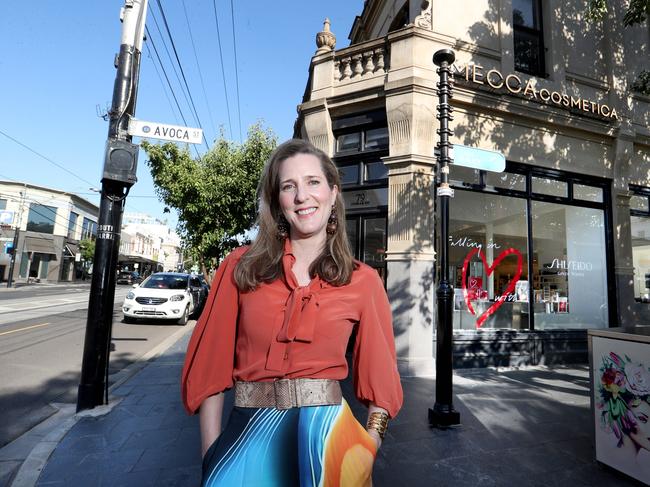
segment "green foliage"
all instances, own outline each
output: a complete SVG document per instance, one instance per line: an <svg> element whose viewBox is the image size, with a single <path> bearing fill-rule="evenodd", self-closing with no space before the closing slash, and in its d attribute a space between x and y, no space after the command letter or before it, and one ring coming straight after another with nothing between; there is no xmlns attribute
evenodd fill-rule
<svg viewBox="0 0 650 487"><path fill-rule="evenodd" d="M623 18L623 22L625 26L630 26L635 24L644 22L649 15L650 17L650 0L630 0L629 6ZM612 0L590 0L587 9L587 19L591 21L600 21L606 16L608 8L608 2Z"/></svg>
<svg viewBox="0 0 650 487"><path fill-rule="evenodd" d="M631 86L631 90L638 92L642 94L650 96L650 71L644 69L638 76Z"/></svg>
<svg viewBox="0 0 650 487"><path fill-rule="evenodd" d="M95 239L86 238L79 242L79 248L81 252L82 259L87 262L92 262L94 258L95 250Z"/></svg>
<svg viewBox="0 0 650 487"><path fill-rule="evenodd" d="M177 209L179 217L178 231L191 253L202 264L211 259L220 259L231 249L238 245L236 238L252 227L255 217L257 184L265 162L276 145L276 138L270 130L265 130L259 123L250 128L246 141L241 145L225 139L222 135L208 152L198 159L191 159L188 147L182 148L173 143L154 145L144 141L141 146L148 155L148 164L159 196L166 206Z"/></svg>

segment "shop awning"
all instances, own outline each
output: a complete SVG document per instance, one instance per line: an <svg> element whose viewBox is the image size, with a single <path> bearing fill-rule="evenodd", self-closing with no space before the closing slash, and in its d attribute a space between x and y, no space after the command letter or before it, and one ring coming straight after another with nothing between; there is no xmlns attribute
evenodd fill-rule
<svg viewBox="0 0 650 487"><path fill-rule="evenodd" d="M30 252L48 254L52 254L56 255L57 253L56 249L52 240L48 240L39 238L29 237L25 237L25 252Z"/></svg>
<svg viewBox="0 0 650 487"><path fill-rule="evenodd" d="M78 245L71 243L66 243L64 247L64 257L75 257L75 256L78 252Z"/></svg>

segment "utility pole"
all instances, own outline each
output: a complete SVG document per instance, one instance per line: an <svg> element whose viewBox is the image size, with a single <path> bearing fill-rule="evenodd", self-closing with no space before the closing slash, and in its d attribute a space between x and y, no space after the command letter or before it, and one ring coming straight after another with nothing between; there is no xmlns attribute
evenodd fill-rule
<svg viewBox="0 0 650 487"><path fill-rule="evenodd" d="M449 245L448 239L449 215L449 202L454 193L449 184L449 164L451 160L449 154L450 145L449 138L452 133L449 124L453 110L449 103L452 96L453 82L450 78L451 68L456 56L452 50L444 49L436 52L433 57L434 64L440 67L436 70L441 80L437 85L439 98L438 113L437 117L440 122L438 147L439 151L439 165L440 183L436 192L440 202L440 247L439 251L440 261L440 276L437 291L436 383L436 400L433 408L429 408L429 421L431 426L443 428L460 425L460 416L453 406L452 380L453 368L452 356L453 334L453 288L449 282L449 267L448 263Z"/></svg>
<svg viewBox="0 0 650 487"><path fill-rule="evenodd" d="M125 0L125 4L121 11L122 29L120 49L116 64L117 71L114 86L112 105L109 115L109 127L104 162L97 237L94 258L80 384L78 388L77 412L97 406L108 402L107 381L115 288L116 269L119 252L120 229L125 200L130 188L136 181L138 146L131 143L131 137L127 133L129 121L135 111L141 54L148 0Z"/></svg>
<svg viewBox="0 0 650 487"><path fill-rule="evenodd" d="M15 227L10 263L9 273L7 281L7 288L11 288L13 281L13 277L15 266L16 256L19 237L19 233L22 222L22 216L27 187L26 182L24 185L24 190L20 193L21 195L20 205L19 205L17 222Z"/></svg>

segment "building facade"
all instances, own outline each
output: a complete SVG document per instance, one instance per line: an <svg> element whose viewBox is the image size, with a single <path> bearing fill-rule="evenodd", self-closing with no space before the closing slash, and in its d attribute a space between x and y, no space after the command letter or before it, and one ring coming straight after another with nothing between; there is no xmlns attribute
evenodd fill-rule
<svg viewBox="0 0 650 487"><path fill-rule="evenodd" d="M179 237L167 224L145 214L131 213L125 213L123 220L120 245L119 270L137 271L146 276L154 272L165 271L178 271L182 269L183 263L183 255Z"/></svg>
<svg viewBox="0 0 650 487"><path fill-rule="evenodd" d="M451 4L439 1L367 0L350 33L350 46L338 50L328 22L317 36L317 51L312 59L303 102L299 106L294 136L308 139L331 156L340 170L348 217L347 228L356 257L375 267L384 278L393 309L398 362L403 375L432 375L435 352L436 212L437 73L431 57L439 48L455 51L452 135L453 144L498 151L506 156L505 172L489 172L452 163L449 178L455 193L450 203L449 271L454 288L454 366L514 365L587 361L586 329L648 322L650 306L650 95L635 90L635 81L642 70L650 70L650 31L647 24L623 27L624 2L610 2L610 13L601 23L585 21L585 2L550 0L460 0Z"/></svg>
<svg viewBox="0 0 650 487"><path fill-rule="evenodd" d="M0 275L0 280L7 282L11 266L11 253L15 251L15 260L12 281L65 282L84 278L84 264L79 247L80 240L95 237L97 229L98 207L75 194L31 184L9 181L0 181Z"/></svg>

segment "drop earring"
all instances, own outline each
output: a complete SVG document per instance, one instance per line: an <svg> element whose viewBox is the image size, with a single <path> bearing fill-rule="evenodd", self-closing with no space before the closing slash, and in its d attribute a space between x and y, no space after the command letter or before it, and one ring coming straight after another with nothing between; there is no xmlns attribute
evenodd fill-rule
<svg viewBox="0 0 650 487"><path fill-rule="evenodd" d="M333 235L337 232L338 226L338 221L336 211L336 206L332 205L331 213L328 219L327 225L326 228L326 233L329 235Z"/></svg>

